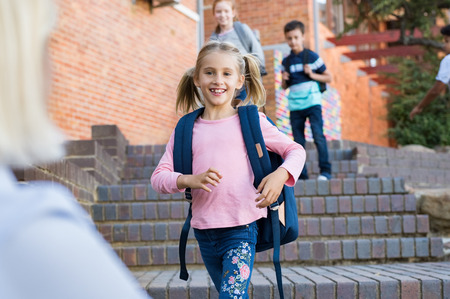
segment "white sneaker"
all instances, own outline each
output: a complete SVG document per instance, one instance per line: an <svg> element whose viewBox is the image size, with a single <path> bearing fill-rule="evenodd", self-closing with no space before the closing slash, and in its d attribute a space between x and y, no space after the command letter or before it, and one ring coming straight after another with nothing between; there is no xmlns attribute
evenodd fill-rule
<svg viewBox="0 0 450 299"><path fill-rule="evenodd" d="M317 178L317 180L325 181L329 179L327 177L323 175L319 175Z"/></svg>

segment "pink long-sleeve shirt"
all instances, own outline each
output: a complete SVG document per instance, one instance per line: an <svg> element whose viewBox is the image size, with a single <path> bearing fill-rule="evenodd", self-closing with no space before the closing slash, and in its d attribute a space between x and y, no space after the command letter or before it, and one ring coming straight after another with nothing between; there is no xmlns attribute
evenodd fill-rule
<svg viewBox="0 0 450 299"><path fill-rule="evenodd" d="M240 125L238 114L219 120L203 120L200 116L194 123L192 142L193 162L193 174L200 174L213 167L219 171L223 177L217 186L207 185L213 192L207 192L201 189L192 189L192 215L191 226L198 229L221 228L245 225L263 217L267 217L267 209L257 209L255 199L259 197L253 184L254 176L247 153ZM283 157L284 163L280 166L286 169L290 175L285 185L290 186L294 185L304 165L306 154L302 146L294 142L269 122L264 114L260 113L260 120L261 128L267 149L277 153ZM151 178L152 187L159 193L171 193L184 192L184 189L177 189L177 178L182 174L174 172L173 159L174 136L173 132L167 145L166 150Z"/></svg>

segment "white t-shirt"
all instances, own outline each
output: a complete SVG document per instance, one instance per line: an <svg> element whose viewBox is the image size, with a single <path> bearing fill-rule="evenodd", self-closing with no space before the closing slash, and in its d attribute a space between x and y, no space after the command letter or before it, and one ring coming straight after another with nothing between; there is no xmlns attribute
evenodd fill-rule
<svg viewBox="0 0 450 299"><path fill-rule="evenodd" d="M122 298L142 299L148 298L125 266L97 231L85 212L66 189L59 185L47 183L35 183L28 185L19 185L9 169L0 167L0 298L15 299L77 299Z"/></svg>
<svg viewBox="0 0 450 299"><path fill-rule="evenodd" d="M446 84L450 87L450 54L448 54L442 59L438 73L436 77L436 80L438 80Z"/></svg>

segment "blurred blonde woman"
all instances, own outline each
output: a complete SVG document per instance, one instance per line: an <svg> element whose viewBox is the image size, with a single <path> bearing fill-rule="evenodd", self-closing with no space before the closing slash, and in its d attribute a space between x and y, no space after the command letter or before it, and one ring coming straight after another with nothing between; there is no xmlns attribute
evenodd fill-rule
<svg viewBox="0 0 450 299"><path fill-rule="evenodd" d="M63 157L63 136L54 126L47 117L46 105L50 82L48 50L49 34L55 22L56 11L51 0L0 0L0 219L0 298L11 299L41 298L50 299L57 298L74 299L97 298L147 298L126 268L107 244L96 231L85 212L76 202L71 194L64 187L41 183L37 183L27 187L18 185L10 169L11 166L27 167L34 163L51 161Z"/></svg>

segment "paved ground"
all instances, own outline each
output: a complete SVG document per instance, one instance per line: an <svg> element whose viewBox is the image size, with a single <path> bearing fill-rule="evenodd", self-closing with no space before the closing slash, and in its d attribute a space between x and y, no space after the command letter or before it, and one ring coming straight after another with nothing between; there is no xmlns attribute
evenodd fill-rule
<svg viewBox="0 0 450 299"><path fill-rule="evenodd" d="M436 298L450 298L450 262L437 262L433 263L415 263L366 265L307 267L289 267L283 268L283 287L285 294L285 298L321 298L325 299L338 298L346 298L350 299L357 298L404 298L408 299L417 298L431 299ZM186 282L178 279L179 271L144 271L134 272L135 277L154 299L171 298L218 298L217 292L211 282L206 270L190 270L190 279ZM254 270L250 290L250 298L258 299L263 298L279 298L276 286L275 271L270 267L261 267Z"/></svg>

